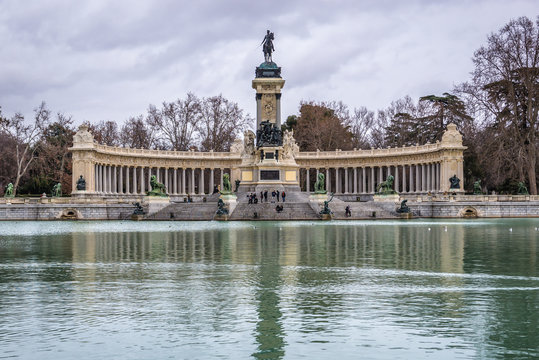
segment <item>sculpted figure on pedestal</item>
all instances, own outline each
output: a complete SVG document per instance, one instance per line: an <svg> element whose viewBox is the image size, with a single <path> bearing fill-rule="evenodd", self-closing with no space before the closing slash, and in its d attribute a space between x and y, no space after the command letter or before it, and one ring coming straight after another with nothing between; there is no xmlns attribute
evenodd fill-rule
<svg viewBox="0 0 539 360"><path fill-rule="evenodd" d="M77 190L82 191L86 190L86 182L83 176L84 175L80 175L80 177L77 181L77 185L76 186Z"/></svg>
<svg viewBox="0 0 539 360"><path fill-rule="evenodd" d="M14 184L10 183L6 186L4 197L13 197L13 185Z"/></svg>
<svg viewBox="0 0 539 360"><path fill-rule="evenodd" d="M52 196L55 197L60 197L62 196L61 187L61 183L57 183L57 184L53 186L52 191Z"/></svg>
<svg viewBox="0 0 539 360"><path fill-rule="evenodd" d="M450 184L450 189L460 189L460 179L455 175L449 179L451 186Z"/></svg>
<svg viewBox="0 0 539 360"><path fill-rule="evenodd" d="M314 185L315 192L313 193L318 194L326 194L327 192L325 188L325 176L323 173L319 173L317 177L317 180Z"/></svg>

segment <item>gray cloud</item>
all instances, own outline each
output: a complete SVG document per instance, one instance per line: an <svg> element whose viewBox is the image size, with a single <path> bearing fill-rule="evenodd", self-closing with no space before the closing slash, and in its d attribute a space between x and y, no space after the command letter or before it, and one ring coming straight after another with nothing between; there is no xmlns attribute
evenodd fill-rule
<svg viewBox="0 0 539 360"><path fill-rule="evenodd" d="M184 96L189 90L203 97L221 93L250 113L254 113L254 93L250 86L255 66L263 61L260 43L267 28L276 33L274 60L282 67L286 84L283 90L283 117L296 112L300 100L342 100L352 107L366 106L373 110L387 106L391 101L408 94L415 98L428 94L450 91L455 83L465 81L472 68L471 58L475 49L484 44L488 33L496 31L512 18L524 15L536 17L535 0L505 1L394 1L275 1L271 2L235 1L103 1L79 2L55 0L29 1L3 0L0 4L0 38L3 44L0 56L0 102L4 114L10 115L17 111L30 115L33 108L44 99L51 109L73 114L77 121L115 120L121 122L130 116L143 113L150 103L156 104Z"/></svg>

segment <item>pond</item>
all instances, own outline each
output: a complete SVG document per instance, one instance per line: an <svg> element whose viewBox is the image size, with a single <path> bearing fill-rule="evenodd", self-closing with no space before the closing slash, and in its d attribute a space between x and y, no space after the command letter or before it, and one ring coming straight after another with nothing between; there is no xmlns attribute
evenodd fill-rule
<svg viewBox="0 0 539 360"><path fill-rule="evenodd" d="M254 222L0 222L0 359L114 359L327 359L331 358L412 359L539 358L539 235L537 219L420 220L406 221Z"/></svg>

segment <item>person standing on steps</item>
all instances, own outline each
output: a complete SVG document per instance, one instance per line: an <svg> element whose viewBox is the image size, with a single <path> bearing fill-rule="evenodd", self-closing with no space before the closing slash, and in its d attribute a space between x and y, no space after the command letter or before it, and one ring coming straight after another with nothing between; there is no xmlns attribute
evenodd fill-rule
<svg viewBox="0 0 539 360"><path fill-rule="evenodd" d="M280 192L276 190L276 192L275 190L276 194L277 202L279 202L280 194Z"/></svg>
<svg viewBox="0 0 539 360"><path fill-rule="evenodd" d="M285 202L285 197L286 195L284 190L281 195L282 199L282 202Z"/></svg>
<svg viewBox="0 0 539 360"><path fill-rule="evenodd" d="M266 189L264 192L264 201L267 202L268 200L268 192Z"/></svg>

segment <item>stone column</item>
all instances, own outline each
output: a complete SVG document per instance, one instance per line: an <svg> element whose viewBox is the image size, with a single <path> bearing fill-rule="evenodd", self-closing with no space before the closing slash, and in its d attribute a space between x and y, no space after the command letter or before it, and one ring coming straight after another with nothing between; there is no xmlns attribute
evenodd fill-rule
<svg viewBox="0 0 539 360"><path fill-rule="evenodd" d="M139 194L138 186L137 185L137 167L133 167L133 193L135 194Z"/></svg>
<svg viewBox="0 0 539 360"><path fill-rule="evenodd" d="M413 166L411 163L409 166L409 191L410 193L414 192L414 187L413 170L414 172Z"/></svg>
<svg viewBox="0 0 539 360"><path fill-rule="evenodd" d="M370 186L371 189L370 192L373 193L375 192L375 185L374 187L375 182L374 180L375 174L375 170L373 166L371 166Z"/></svg>
<svg viewBox="0 0 539 360"><path fill-rule="evenodd" d="M441 191L441 185L440 168L441 168L440 163L437 163L436 169L437 171L436 177L437 179L437 191Z"/></svg>
<svg viewBox="0 0 539 360"><path fill-rule="evenodd" d="M173 187L172 192L175 196L178 192L178 169L174 168L174 171L172 175L172 185L174 188Z"/></svg>
<svg viewBox="0 0 539 360"><path fill-rule="evenodd" d="M328 193L331 192L330 179L331 181L330 174L330 169L332 168L326 168L326 190Z"/></svg>
<svg viewBox="0 0 539 360"><path fill-rule="evenodd" d="M169 186L169 185L168 168L165 168L164 179L164 183L167 194L170 193Z"/></svg>
<svg viewBox="0 0 539 360"><path fill-rule="evenodd" d="M415 165L416 175L416 182L415 191L416 193L421 191L420 182L421 179L420 174L420 165L418 164Z"/></svg>
<svg viewBox="0 0 539 360"><path fill-rule="evenodd" d="M141 167L140 170L140 178L141 194L145 194L146 192L146 187L144 179L144 167ZM149 182L148 185L150 187L151 187ZM152 189L148 189L149 192Z"/></svg>
<svg viewBox="0 0 539 360"><path fill-rule="evenodd" d="M384 182L383 177L383 166L380 166L379 169L379 175L378 184L380 184L383 180Z"/></svg>
<svg viewBox="0 0 539 360"><path fill-rule="evenodd" d="M422 179L422 183L421 188L422 192L425 192L426 190L426 168L425 170L426 164L421 164L421 170L422 176L421 174Z"/></svg>
<svg viewBox="0 0 539 360"><path fill-rule="evenodd" d="M348 193L349 185L348 173L348 169L346 166L344 169L345 184L344 182L344 193L346 194Z"/></svg>
<svg viewBox="0 0 539 360"><path fill-rule="evenodd" d="M100 165L96 164L96 170L95 175L96 179L95 186L95 191L99 193L100 191Z"/></svg>
<svg viewBox="0 0 539 360"><path fill-rule="evenodd" d="M223 176L225 173L225 169L223 168L218 169L221 171L221 183L219 184L221 187L221 192L223 189Z"/></svg>
<svg viewBox="0 0 539 360"><path fill-rule="evenodd" d="M214 176L215 176L214 172L214 168L211 168L210 171L210 185L209 194L213 194L214 186Z"/></svg>
<svg viewBox="0 0 539 360"><path fill-rule="evenodd" d="M115 194L119 193L118 192L117 172L117 167L115 166L112 167L113 172L112 183L113 184L112 191Z"/></svg>
<svg viewBox="0 0 539 360"><path fill-rule="evenodd" d="M199 192L200 194L205 195L205 181L204 177L205 168L201 168L200 171L200 175L199 184L200 182L199 189L200 190Z"/></svg>
<svg viewBox="0 0 539 360"><path fill-rule="evenodd" d="M310 191L310 174L309 170L311 169L307 168L306 171L306 192L309 193Z"/></svg>
<svg viewBox="0 0 539 360"><path fill-rule="evenodd" d="M112 193L112 169L110 165L107 165L107 193L110 194Z"/></svg>
<svg viewBox="0 0 539 360"><path fill-rule="evenodd" d="M398 165L395 165L394 187L395 191L400 192L399 181L399 172Z"/></svg>
<svg viewBox="0 0 539 360"><path fill-rule="evenodd" d="M186 169L184 168L182 168L182 175L181 186L181 190L182 194L186 195Z"/></svg>
<svg viewBox="0 0 539 360"><path fill-rule="evenodd" d="M190 194L194 195L195 193L195 168L191 168L191 179L190 190Z"/></svg>
<svg viewBox="0 0 539 360"><path fill-rule="evenodd" d="M354 194L357 194L359 192L358 185L358 171L357 167L354 167L353 177L353 181L354 185L353 186L353 190Z"/></svg>
<svg viewBox="0 0 539 360"><path fill-rule="evenodd" d="M362 186L361 193L365 193L367 192L366 185L366 168L364 167L362 167Z"/></svg>
<svg viewBox="0 0 539 360"><path fill-rule="evenodd" d="M402 191L403 193L407 193L406 178L406 165L403 165L402 168Z"/></svg>
<svg viewBox="0 0 539 360"><path fill-rule="evenodd" d="M130 188L130 167L128 166L126 166L126 173L125 188L125 192L126 194L130 194L131 189Z"/></svg>
<svg viewBox="0 0 539 360"><path fill-rule="evenodd" d="M148 171L147 178L148 189L151 190L151 179L152 171L152 167L148 167Z"/></svg>
<svg viewBox="0 0 539 360"><path fill-rule="evenodd" d="M124 194L124 188L123 177L124 167L122 166L120 166L119 171L119 192L122 194Z"/></svg>

